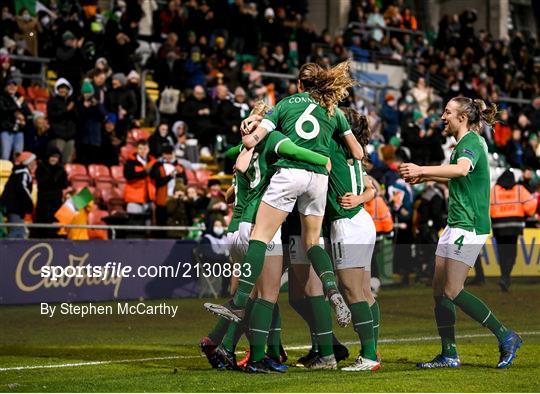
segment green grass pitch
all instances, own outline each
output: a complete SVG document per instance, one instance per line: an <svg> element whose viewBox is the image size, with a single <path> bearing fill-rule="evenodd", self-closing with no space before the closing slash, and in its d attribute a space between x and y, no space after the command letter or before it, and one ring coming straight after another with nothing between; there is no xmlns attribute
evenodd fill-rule
<svg viewBox="0 0 540 394"><path fill-rule="evenodd" d="M485 329L459 311L457 324L458 346L463 365L459 370L417 370L414 363L432 358L439 350L433 314L430 289L419 285L408 288L383 289L379 299L382 311L380 352L383 358L383 369L373 373L349 373L338 371L309 371L292 367L286 374L253 375L237 372L211 370L205 359L200 356L197 343L215 321L215 317L202 309L203 300L170 300L179 307L177 318L144 316L58 317L50 318L39 316L39 306L0 306L0 391L78 392L193 391L206 392L375 392L379 391L446 392L464 391L469 392L540 392L540 285L536 283L515 283L509 294L501 294L494 281L483 286L469 289L485 300L503 321L523 334L524 344L514 365L509 370L495 370L498 359L497 341ZM289 350L290 363L307 351L297 347L308 344L308 332L300 319L287 304L286 295L282 295L280 302L283 314L283 343L295 350ZM359 349L356 335L351 328L336 328L336 333L342 341L354 343L349 346L351 358L339 364L343 366L353 360ZM56 368L42 368L48 365L64 365ZM246 343L243 339L238 349L243 349Z"/></svg>

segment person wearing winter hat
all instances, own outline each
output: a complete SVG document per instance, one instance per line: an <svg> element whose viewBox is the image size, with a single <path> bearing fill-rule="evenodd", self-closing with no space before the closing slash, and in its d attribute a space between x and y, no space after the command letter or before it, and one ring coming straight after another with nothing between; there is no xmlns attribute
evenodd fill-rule
<svg viewBox="0 0 540 394"><path fill-rule="evenodd" d="M77 132L75 104L73 98L73 88L70 82L64 78L59 78L55 84L54 91L55 95L47 102L47 111L50 127L49 133L50 139L48 145L49 149L57 148L61 153L63 162L67 163L71 162L71 158L74 150L75 142L75 136Z"/></svg>
<svg viewBox="0 0 540 394"><path fill-rule="evenodd" d="M24 223L24 217L32 213L34 208L32 197L32 174L36 167L36 155L30 152L25 151L20 153L16 153L15 163L10 176L0 197L0 205L5 208L7 215L8 223ZM8 234L8 238L24 238L28 235L25 227L11 227Z"/></svg>
<svg viewBox="0 0 540 394"><path fill-rule="evenodd" d="M68 183L67 174L61 162L61 153L57 148L52 148L48 150L45 161L41 162L37 167L35 175L38 187L38 192L35 219L36 223L52 223L56 222L54 215L62 204L63 190L68 187ZM57 229L35 229L31 232L33 237L46 238L57 238Z"/></svg>
<svg viewBox="0 0 540 394"><path fill-rule="evenodd" d="M90 80L84 79L81 89L81 97L78 102L77 109L78 115L80 143L78 150L78 160L82 163L88 164L97 162L101 162L102 153L101 149L102 145L102 124L107 113L103 104L98 101L95 96L95 90Z"/></svg>

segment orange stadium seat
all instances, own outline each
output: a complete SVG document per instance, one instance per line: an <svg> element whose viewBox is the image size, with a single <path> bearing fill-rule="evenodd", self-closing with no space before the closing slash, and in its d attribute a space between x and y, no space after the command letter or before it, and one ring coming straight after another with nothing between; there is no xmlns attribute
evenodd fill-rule
<svg viewBox="0 0 540 394"><path fill-rule="evenodd" d="M109 212L121 210L124 211L125 201L123 196L123 192L118 189L113 187L113 188L101 190L101 197L103 201Z"/></svg>
<svg viewBox="0 0 540 394"><path fill-rule="evenodd" d="M89 214L88 219L88 223L91 224L103 225L107 224L102 219L110 214L109 213L96 207L96 208L92 210ZM108 240L108 235L107 230L89 229L88 232L90 239L97 239Z"/></svg>
<svg viewBox="0 0 540 394"><path fill-rule="evenodd" d="M127 145L121 147L120 152L120 160L121 164L123 164L128 160L132 153L136 152L136 148L132 145L127 144Z"/></svg>
<svg viewBox="0 0 540 394"><path fill-rule="evenodd" d="M93 179L94 183L98 189L103 189L113 187L114 181L110 173L109 168L102 164L91 164L88 166L89 176Z"/></svg>

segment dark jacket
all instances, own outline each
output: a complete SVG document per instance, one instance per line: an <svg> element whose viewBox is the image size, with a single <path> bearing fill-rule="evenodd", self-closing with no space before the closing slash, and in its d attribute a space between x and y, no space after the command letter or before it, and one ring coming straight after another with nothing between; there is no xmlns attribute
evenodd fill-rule
<svg viewBox="0 0 540 394"><path fill-rule="evenodd" d="M15 165L9 178L2 195L0 197L0 205L5 207L7 214L17 214L22 217L27 214L31 214L33 210L33 203L31 195L32 191L32 176L26 165Z"/></svg>
<svg viewBox="0 0 540 394"><path fill-rule="evenodd" d="M66 98L56 95L54 97L50 98L47 104L47 110L50 127L49 134L51 139L58 138L65 140L74 139L77 132L77 126L76 122L77 116L74 106L73 110L68 111L67 106L72 101L70 98Z"/></svg>
<svg viewBox="0 0 540 394"><path fill-rule="evenodd" d="M156 157L160 157L162 153L164 147L168 145L174 148L176 144L176 138L173 133L169 131L167 135L163 138L157 129L150 137L148 140L150 150L150 154Z"/></svg>
<svg viewBox="0 0 540 394"><path fill-rule="evenodd" d="M56 49L56 62L57 60L56 69L58 75L67 79L73 86L75 92L78 92L80 84L81 75L83 67L84 57L80 48L75 48L63 45L62 45Z"/></svg>
<svg viewBox="0 0 540 394"><path fill-rule="evenodd" d="M102 146L102 124L106 115L106 111L103 105L94 98L91 98L96 102L88 107L84 106L84 99L80 98L77 104L77 112L78 116L80 141L84 144L95 146Z"/></svg>
<svg viewBox="0 0 540 394"><path fill-rule="evenodd" d="M29 113L26 103L19 107L13 97L5 91L3 91L0 96L0 131L21 132L22 128L15 129L16 121L16 117L15 115L16 111L21 111L25 116Z"/></svg>
<svg viewBox="0 0 540 394"><path fill-rule="evenodd" d="M135 95L132 90L129 90L124 87L120 87L118 88L109 90L106 94L105 102L105 106L108 112L117 113L120 105L127 113L126 118L132 118L135 116L138 106Z"/></svg>
<svg viewBox="0 0 540 394"><path fill-rule="evenodd" d="M54 216L55 212L59 209L62 204L63 190L68 187L68 183L67 174L62 165L60 164L53 166L46 162L38 166L35 174L38 187L38 196L36 210L36 222L41 223L51 223L55 221Z"/></svg>

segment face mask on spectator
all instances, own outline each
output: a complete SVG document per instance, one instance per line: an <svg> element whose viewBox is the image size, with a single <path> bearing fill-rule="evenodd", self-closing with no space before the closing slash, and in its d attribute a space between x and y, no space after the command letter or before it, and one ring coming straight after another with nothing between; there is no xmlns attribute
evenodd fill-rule
<svg viewBox="0 0 540 394"><path fill-rule="evenodd" d="M50 21L50 17L48 16L44 16L41 20L41 22L40 20L42 26L47 27L49 25Z"/></svg>
<svg viewBox="0 0 540 394"><path fill-rule="evenodd" d="M219 236L223 235L224 231L224 229L223 227L215 226L214 225L213 230L214 234L219 237Z"/></svg>
<svg viewBox="0 0 540 394"><path fill-rule="evenodd" d="M455 92L459 91L459 84L454 84L451 86L451 90Z"/></svg>
<svg viewBox="0 0 540 394"><path fill-rule="evenodd" d="M31 15L29 14L23 14L22 17L23 20L27 22L31 20Z"/></svg>

